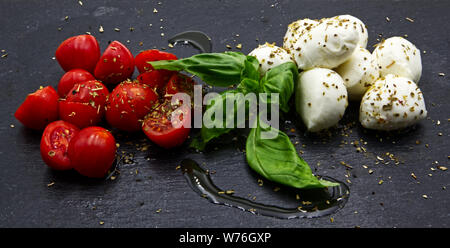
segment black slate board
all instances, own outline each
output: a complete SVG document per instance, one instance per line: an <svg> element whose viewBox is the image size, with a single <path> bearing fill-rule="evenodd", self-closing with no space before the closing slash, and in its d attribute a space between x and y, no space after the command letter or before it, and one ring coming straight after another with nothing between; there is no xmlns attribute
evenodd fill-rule
<svg viewBox="0 0 450 248"><path fill-rule="evenodd" d="M1 103L0 138L0 227L356 227L450 227L449 171L431 170L438 165L449 167L449 78L450 1L256 1L221 1L201 0L179 1L122 1L84 1L82 6L76 1L18 1L6 0L0 2L0 49L5 49L8 57L0 58ZM237 141L230 140L215 144L205 153L190 152L184 147L169 152L154 146L141 134L116 136L121 145L119 151L134 154L133 163L122 165L116 181L90 180L79 176L74 172L55 172L47 168L40 158L39 147L40 133L25 129L12 115L28 93L43 85L56 85L63 72L53 58L57 45L69 36L90 32L97 37L103 51L110 40L120 40L135 54L144 49L167 47L167 40L171 35L188 30L200 30L212 37L214 52L225 52L227 43L233 47L240 43L245 54L264 41L281 43L286 27L292 21L302 18L319 18L348 13L362 19L369 28L369 46L376 44L379 33L385 38L396 35L405 36L422 50L423 73L420 83L430 117L410 130L386 134L363 130L357 122L357 104L351 104L341 125L332 131L330 137L306 134L303 126L291 116L292 122L285 127L306 160L317 174L326 175L345 181L350 180L351 195L347 205L335 214L324 218L284 220L254 215L236 209L212 204L200 197L190 189L180 171L175 168L184 157L194 158L206 168L217 173L211 176L220 188L235 190L238 195L264 203L296 206L295 191L284 188L277 192L272 191L275 185L265 181L263 188L256 183L260 177L248 168L243 151L246 137L236 132ZM181 58L198 52L192 47L177 47L170 50ZM402 161L399 165L376 163L378 155L388 161L387 152L392 153ZM368 154L357 153L351 142L363 138ZM149 145L148 151L136 151L136 143ZM352 165L353 169L347 170L339 161ZM105 28L104 34L98 31L100 24ZM363 165L375 171L370 175ZM407 21L405 17L414 18L414 23ZM411 177L411 172L417 176L417 181Z"/></svg>

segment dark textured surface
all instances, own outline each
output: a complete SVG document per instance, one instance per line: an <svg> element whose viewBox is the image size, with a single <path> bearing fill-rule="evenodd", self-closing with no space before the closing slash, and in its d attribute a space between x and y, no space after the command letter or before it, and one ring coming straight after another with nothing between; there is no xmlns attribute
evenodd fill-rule
<svg viewBox="0 0 450 248"><path fill-rule="evenodd" d="M450 144L449 140L450 96L449 73L450 1L244 1L193 0L189 1L123 1L83 1L83 7L76 1L24 1L2 0L0 4L0 49L6 50L7 58L0 58L1 105L0 136L0 227L355 227L450 227L449 171L436 170L437 164L449 167ZM190 157L215 173L211 177L220 188L235 190L238 195L264 203L296 206L295 191L282 188L277 192L273 192L274 185L265 181L263 188L256 183L260 177L248 168L243 151L245 137L212 145L210 151L203 153L192 153L183 148L166 151L151 145L142 134L116 136L121 145L119 151L134 154L134 163L121 166L119 175L115 181L88 180L72 172L54 172L47 168L40 158L39 147L40 133L29 131L14 119L13 114L26 95L42 85L56 85L63 72L53 58L57 45L67 37L90 31L98 39L103 50L109 41L116 39L127 45L134 54L142 49L167 47L167 38L176 33L191 29L206 32L213 39L213 52L225 51L227 43L233 47L242 42L245 54L264 41L281 43L286 27L290 22L300 18L318 18L348 13L358 17L367 24L369 32L369 46L375 45L377 36L408 35L408 39L422 49L423 73L420 83L429 113L429 118L410 130L386 134L363 130L357 122L357 104L351 104L340 126L324 136L305 134L303 126L294 121L286 127L304 158L318 174L330 176L343 181L350 179L351 197L344 208L331 216L314 219L281 220L269 217L257 216L232 208L212 204L192 191L179 171L175 168L183 158ZM176 47L173 51L181 58L197 52L191 47ZM362 139L368 144L361 143L368 153L357 153L351 142ZM397 165L386 156L388 151L402 162ZM136 144L150 144L147 151L137 151ZM352 165L353 169L347 170L339 161ZM101 34L97 30L101 24L106 31ZM405 17L414 18L414 23L407 21ZM363 165L374 171L371 175ZM385 159L380 162L375 156Z"/></svg>

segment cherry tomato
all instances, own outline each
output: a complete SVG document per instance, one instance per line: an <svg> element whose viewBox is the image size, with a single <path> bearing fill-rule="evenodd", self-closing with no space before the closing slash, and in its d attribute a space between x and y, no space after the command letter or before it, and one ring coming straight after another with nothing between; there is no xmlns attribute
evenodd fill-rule
<svg viewBox="0 0 450 248"><path fill-rule="evenodd" d="M137 78L137 79L140 83L145 84L149 86L157 92L158 94L163 95L164 93L163 91L170 77L165 73L161 72L161 70L154 70L152 71L148 71L140 74Z"/></svg>
<svg viewBox="0 0 450 248"><path fill-rule="evenodd" d="M92 74L85 70L81 69L72 69L64 74L61 78L58 85L58 94L62 97L66 97L66 96L73 87L75 84L80 83L91 80L95 80L94 76Z"/></svg>
<svg viewBox="0 0 450 248"><path fill-rule="evenodd" d="M41 139L40 148L41 155L45 163L50 167L57 170L67 170L72 168L68 154L68 148L70 140L76 135L79 131L78 127L67 122L59 120L51 123L46 127L44 131Z"/></svg>
<svg viewBox="0 0 450 248"><path fill-rule="evenodd" d="M139 73L144 73L145 71L149 71L153 70L153 68L150 64L146 63L150 61L169 60L176 60L178 59L175 55L170 53L164 52L154 49L150 50L146 50L141 52L136 56L135 61L136 66L138 69ZM171 73L171 71L161 70L167 72Z"/></svg>
<svg viewBox="0 0 450 248"><path fill-rule="evenodd" d="M164 97L170 97L177 93L184 93L188 94L191 98L193 97L193 93L195 82L193 79L185 75L178 73L172 76L166 86L165 93Z"/></svg>
<svg viewBox="0 0 450 248"><path fill-rule="evenodd" d="M187 138L190 132L191 114L190 106L183 105L179 106L172 106L170 100L166 99L163 103L155 107L145 118L142 127L143 131L151 141L164 148L169 149L181 145ZM172 113L178 113L178 118L173 119Z"/></svg>
<svg viewBox="0 0 450 248"><path fill-rule="evenodd" d="M93 126L82 129L70 140L68 154L72 167L82 175L95 178L103 178L105 175L111 167L115 159L116 149L116 143L112 133L101 127Z"/></svg>
<svg viewBox="0 0 450 248"><path fill-rule="evenodd" d="M95 37L91 35L78 35L67 39L60 44L56 51L55 56L57 60L60 65L66 72L72 69L83 69L93 73L96 65L100 57L100 48L98 43Z"/></svg>
<svg viewBox="0 0 450 248"><path fill-rule="evenodd" d="M134 71L134 58L131 52L121 43L117 41L112 41L102 55L95 68L94 74L96 78L102 81L107 84L117 84L131 77Z"/></svg>
<svg viewBox="0 0 450 248"><path fill-rule="evenodd" d="M15 118L21 122L25 126L32 129L41 130L45 128L47 124L54 121L58 119L58 102L59 96L53 87L49 86L40 89L35 92L28 95L23 103L18 108L15 113Z"/></svg>
<svg viewBox="0 0 450 248"><path fill-rule="evenodd" d="M142 125L142 121L146 114L148 114L155 102L158 102L158 95L148 86L135 81L133 82L128 80L121 83L112 91L107 101L106 110L106 120L111 126L125 131L136 131L141 130Z"/></svg>
<svg viewBox="0 0 450 248"><path fill-rule="evenodd" d="M100 82L96 80L92 80L81 83L75 84L68 94L67 97L59 102L59 110L60 118L81 128L95 125L102 120L105 110L106 100L109 92L105 86Z"/></svg>

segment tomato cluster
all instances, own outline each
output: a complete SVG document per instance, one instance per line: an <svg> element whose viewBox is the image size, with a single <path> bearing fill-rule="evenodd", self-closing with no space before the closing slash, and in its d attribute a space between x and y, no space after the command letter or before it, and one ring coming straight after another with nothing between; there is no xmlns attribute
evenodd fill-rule
<svg viewBox="0 0 450 248"><path fill-rule="evenodd" d="M143 131L150 140L161 147L170 148L181 145L189 136L191 117L191 107L183 105L181 101L172 101L172 96L180 92L186 93L192 97L194 82L191 78L173 71L155 70L146 62L162 60L177 60L175 55L154 49L140 52L135 58L127 47L118 41L112 41L101 55L99 43L93 35L78 35L64 40L56 50L55 58L66 73L60 79L57 90L50 86L42 87L35 92L28 95L15 113L15 117L26 127L37 130L43 130L40 147L43 160L50 167L57 170L65 170L74 169L84 176L100 178L104 177L114 162L117 148L114 137L107 129L99 126L103 119L113 128L128 132ZM131 79L136 67L140 73L136 80Z"/></svg>

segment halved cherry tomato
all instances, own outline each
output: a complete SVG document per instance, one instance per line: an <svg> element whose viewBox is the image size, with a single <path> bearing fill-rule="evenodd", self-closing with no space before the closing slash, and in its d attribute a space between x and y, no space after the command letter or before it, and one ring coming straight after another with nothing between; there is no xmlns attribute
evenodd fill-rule
<svg viewBox="0 0 450 248"><path fill-rule="evenodd" d="M153 68L150 64L146 63L150 61L169 60L177 60L178 58L173 54L165 52L160 51L155 49L150 49L152 50L146 50L141 52L136 56L135 61L136 66L138 69L139 73L144 73L145 71L149 71L153 70ZM170 72L172 71L160 70L163 71Z"/></svg>
<svg viewBox="0 0 450 248"><path fill-rule="evenodd" d="M58 85L58 94L62 97L66 97L66 96L76 83L80 83L91 80L95 80L94 76L90 73L87 71L83 69L72 69L64 74L61 78Z"/></svg>
<svg viewBox="0 0 450 248"><path fill-rule="evenodd" d="M44 131L41 139L40 148L41 155L45 163L50 167L57 170L67 170L72 168L68 154L68 148L70 140L76 135L79 131L78 127L70 123L60 120L51 123L46 127Z"/></svg>
<svg viewBox="0 0 450 248"><path fill-rule="evenodd" d="M117 84L131 77L134 71L134 58L132 54L128 49L128 48L121 43L117 41L112 41L102 55L95 68L94 74L96 78L102 81L107 84Z"/></svg>
<svg viewBox="0 0 450 248"><path fill-rule="evenodd" d="M175 147L181 145L187 138L190 132L191 116L190 106L185 105L177 106L172 106L171 101L167 98L163 103L155 107L145 118L142 127L143 130L149 139L158 145L166 149ZM178 114L178 118L173 119L172 112Z"/></svg>
<svg viewBox="0 0 450 248"><path fill-rule="evenodd" d="M109 92L106 87L100 82L96 80L92 80L81 83L75 84L68 94L67 97L59 102L59 110L60 118L81 128L95 125L100 122L104 114L107 97Z"/></svg>
<svg viewBox="0 0 450 248"><path fill-rule="evenodd" d="M158 102L158 95L148 86L135 81L133 82L128 80L121 83L113 90L108 98L106 108L106 121L112 126L121 130L128 131L136 131L141 130L142 120L150 111L154 104Z"/></svg>
<svg viewBox="0 0 450 248"><path fill-rule="evenodd" d="M105 175L111 167L115 159L116 149L117 149L115 140L112 134L102 127L92 126L81 130L70 140L68 154L72 167L81 174L88 177L101 178L105 176Z"/></svg>
<svg viewBox="0 0 450 248"><path fill-rule="evenodd" d="M58 102L59 96L53 87L47 85L47 87L39 89L35 92L28 95L23 103L18 108L15 113L15 118L21 122L25 126L32 129L41 130L45 128L47 124L54 121L58 119Z"/></svg>
<svg viewBox="0 0 450 248"><path fill-rule="evenodd" d="M78 35L67 39L60 44L56 51L55 56L60 65L66 72L72 69L83 69L93 73L96 65L100 57L100 48L98 43L94 36L90 35Z"/></svg>
<svg viewBox="0 0 450 248"><path fill-rule="evenodd" d="M159 94L162 95L164 94L163 90L169 80L170 76L166 73L161 72L161 70L154 70L152 71L148 71L140 74L137 78L137 79L140 83L145 84L149 86L153 89Z"/></svg>
<svg viewBox="0 0 450 248"><path fill-rule="evenodd" d="M177 93L181 93L180 92L188 94L192 99L193 95L193 94L195 82L192 78L187 76L180 73L177 73L172 76L166 86L165 93L164 97L170 97Z"/></svg>

